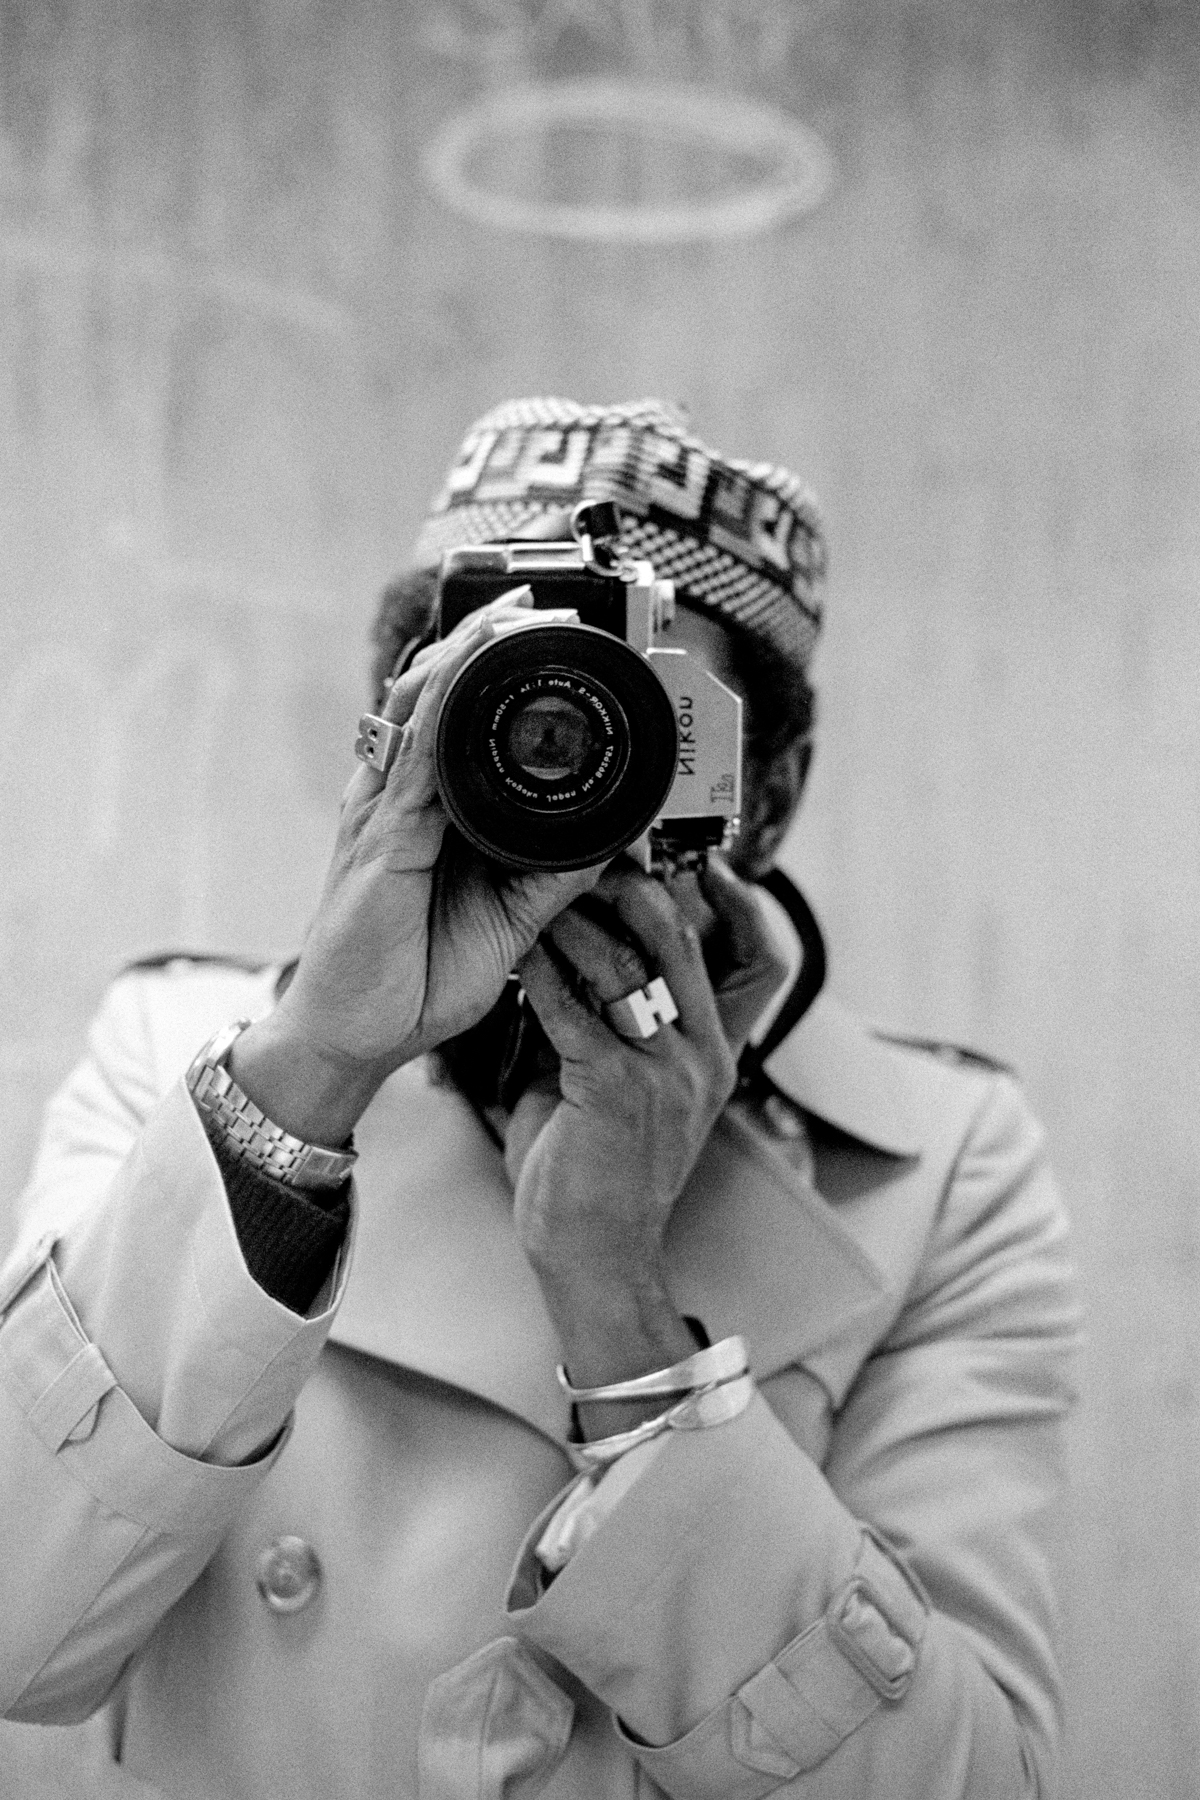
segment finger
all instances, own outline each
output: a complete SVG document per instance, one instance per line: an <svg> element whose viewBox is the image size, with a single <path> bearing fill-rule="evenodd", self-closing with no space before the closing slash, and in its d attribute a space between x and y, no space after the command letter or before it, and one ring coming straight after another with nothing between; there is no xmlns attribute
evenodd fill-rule
<svg viewBox="0 0 1200 1800"><path fill-rule="evenodd" d="M491 621L474 616L470 632L429 645L390 688L380 716L393 723L405 724L410 719L435 670L452 664L454 674L469 656L491 636Z"/></svg>
<svg viewBox="0 0 1200 1800"><path fill-rule="evenodd" d="M579 1062L598 1053L611 1051L615 1035L572 990L567 979L542 943L534 944L517 966L528 999L553 1047L564 1062Z"/></svg>
<svg viewBox="0 0 1200 1800"><path fill-rule="evenodd" d="M429 676L431 666L437 663L450 651L450 640L439 640L427 646L409 661L402 673L389 680L385 685L385 695L377 715L392 723L404 724L410 716Z"/></svg>
<svg viewBox="0 0 1200 1800"><path fill-rule="evenodd" d="M603 1004L619 999L646 985L651 976L643 956L626 938L577 906L561 912L549 926L546 934L592 991L598 1003Z"/></svg>
<svg viewBox="0 0 1200 1800"><path fill-rule="evenodd" d="M410 667L424 667L442 653L447 645L454 645L471 636L482 622L487 621L494 623L507 620L522 622L534 605L533 593L528 584L508 590L492 601L466 615L447 636L425 646L416 653Z"/></svg>
<svg viewBox="0 0 1200 1800"><path fill-rule="evenodd" d="M566 872L537 871L510 874L501 878L497 885L514 937L513 960L525 953L551 921L580 896L595 887L603 872L603 865Z"/></svg>
<svg viewBox="0 0 1200 1800"><path fill-rule="evenodd" d="M747 966L754 962L763 944L772 941L758 893L748 884L741 881L719 854L711 851L703 867L698 871L697 882L703 897L722 924L724 945L732 962L740 966Z"/></svg>
<svg viewBox="0 0 1200 1800"><path fill-rule="evenodd" d="M440 711L451 687L464 666L494 636L491 621L481 620L471 634L456 645L447 644L443 657L421 672L424 679L405 729L389 780L389 788L417 805L433 797L435 790L434 745Z"/></svg>
<svg viewBox="0 0 1200 1800"><path fill-rule="evenodd" d="M700 891L719 922L719 943L708 952L719 1016L731 1045L739 1052L752 1028L778 989L787 972L787 961L774 938L760 897L753 888L740 880L722 859L711 855L699 878Z"/></svg>
<svg viewBox="0 0 1200 1800"><path fill-rule="evenodd" d="M679 1012L678 1028L701 1045L725 1040L698 933L660 881L650 878L627 862L610 865L598 885L598 894L612 905L621 922L642 949L651 965L667 982Z"/></svg>
<svg viewBox="0 0 1200 1800"><path fill-rule="evenodd" d="M419 665L415 658L403 673L388 684L383 701L376 716L391 724L402 726L408 721L430 672L429 662ZM360 761L350 778L342 797L342 809L353 802L374 798L386 786L386 773ZM440 655L445 647L435 644L434 648Z"/></svg>
<svg viewBox="0 0 1200 1800"><path fill-rule="evenodd" d="M438 655L420 668L412 666L392 684L379 717L405 728L400 745L386 777L367 765L361 765L347 788L345 799L372 798L388 786L417 804L423 804L434 792L432 739L440 706L457 673L493 633L490 622L481 620L467 637L452 645L449 640L437 646Z"/></svg>

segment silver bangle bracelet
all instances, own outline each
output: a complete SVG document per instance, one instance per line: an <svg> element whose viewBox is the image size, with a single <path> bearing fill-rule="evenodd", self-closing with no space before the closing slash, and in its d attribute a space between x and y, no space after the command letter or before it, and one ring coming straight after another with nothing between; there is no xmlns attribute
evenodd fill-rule
<svg viewBox="0 0 1200 1800"><path fill-rule="evenodd" d="M668 1367L623 1381L590 1388L573 1387L563 1364L557 1366L557 1377L562 1389L572 1404L625 1401L687 1393L743 1375L749 1369L745 1340L736 1333Z"/></svg>
<svg viewBox="0 0 1200 1800"><path fill-rule="evenodd" d="M629 1451L672 1431L692 1431L712 1428L736 1418L746 1409L756 1390L753 1378L748 1372L710 1385L691 1393L661 1414L627 1431L589 1442L565 1444L566 1452L574 1468L581 1473L599 1473Z"/></svg>

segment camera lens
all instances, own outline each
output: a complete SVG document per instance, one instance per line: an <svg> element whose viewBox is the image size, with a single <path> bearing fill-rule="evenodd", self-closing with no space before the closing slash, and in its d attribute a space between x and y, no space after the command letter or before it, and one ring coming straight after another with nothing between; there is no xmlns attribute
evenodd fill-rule
<svg viewBox="0 0 1200 1800"><path fill-rule="evenodd" d="M485 645L458 674L443 703L436 733L435 764L441 798L459 831L488 858L512 867L564 870L604 862L637 837L658 813L674 779L678 737L672 705L659 679L641 656L610 634L584 625L532 625Z"/></svg>

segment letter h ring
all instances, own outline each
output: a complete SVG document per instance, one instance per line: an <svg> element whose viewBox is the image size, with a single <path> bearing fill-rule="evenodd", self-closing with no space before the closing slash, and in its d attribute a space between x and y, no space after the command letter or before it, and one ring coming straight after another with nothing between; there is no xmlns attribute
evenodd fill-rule
<svg viewBox="0 0 1200 1800"><path fill-rule="evenodd" d="M675 1021L680 1013L665 979L660 976L653 979L647 985L603 1006L602 1011L612 1029L623 1038L635 1041L645 1041L655 1036L661 1026Z"/></svg>

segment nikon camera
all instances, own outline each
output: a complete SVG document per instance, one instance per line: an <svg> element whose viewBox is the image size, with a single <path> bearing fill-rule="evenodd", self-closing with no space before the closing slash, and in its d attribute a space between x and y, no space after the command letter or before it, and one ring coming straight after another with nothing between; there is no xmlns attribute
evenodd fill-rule
<svg viewBox="0 0 1200 1800"><path fill-rule="evenodd" d="M671 644L675 584L657 578L651 562L621 556L619 513L611 502L576 507L571 542L508 541L451 549L442 557L435 629L445 638L466 616L507 593L529 611L519 624L498 623L496 635L464 665L442 703L436 734L436 778L446 810L461 834L488 859L516 869L562 871L603 863L625 849L649 872L660 876L700 865L710 847L728 847L738 831L741 790L741 699L686 650Z"/></svg>

